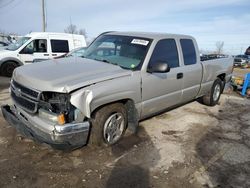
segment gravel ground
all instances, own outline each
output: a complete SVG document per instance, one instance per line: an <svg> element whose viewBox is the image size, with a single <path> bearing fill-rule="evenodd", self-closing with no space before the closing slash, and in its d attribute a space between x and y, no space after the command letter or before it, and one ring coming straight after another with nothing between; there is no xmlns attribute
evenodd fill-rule
<svg viewBox="0 0 250 188"><path fill-rule="evenodd" d="M19 135L13 128L8 126L0 113L0 187L112 187L165 187L250 187L250 107L250 100L242 98L237 95L222 94L219 106L208 107L196 102L192 102L167 112L141 122L137 135L126 135L124 139L113 147L99 148L84 147L72 152L65 152L54 150L47 145L36 143ZM9 103L8 84L9 80L0 76L0 104Z"/></svg>

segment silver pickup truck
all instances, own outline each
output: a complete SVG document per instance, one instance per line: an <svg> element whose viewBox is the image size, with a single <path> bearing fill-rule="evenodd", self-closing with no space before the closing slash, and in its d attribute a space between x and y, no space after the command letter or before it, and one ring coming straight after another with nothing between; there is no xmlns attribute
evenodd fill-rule
<svg viewBox="0 0 250 188"><path fill-rule="evenodd" d="M49 144L53 147L60 149L76 148L90 143L96 145L112 145L119 141L127 128L135 133L140 120L164 111L172 107L197 99L210 106L216 105L224 88L225 83L230 80L233 64L233 58L223 58L200 62L198 46L194 38L190 36L169 34L133 32L108 32L98 36L86 50L84 57L80 58L73 57L53 60L20 67L15 70L11 82L11 96L13 100L13 105L2 105L2 112L7 122L25 135L41 142Z"/></svg>

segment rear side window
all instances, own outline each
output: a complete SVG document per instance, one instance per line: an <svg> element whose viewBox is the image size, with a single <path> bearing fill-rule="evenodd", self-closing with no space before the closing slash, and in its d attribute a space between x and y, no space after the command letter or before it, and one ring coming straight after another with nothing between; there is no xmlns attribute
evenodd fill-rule
<svg viewBox="0 0 250 188"><path fill-rule="evenodd" d="M62 52L60 53L65 53L69 52L69 48L68 41L66 40L51 40L51 44L52 52L57 53L58 51L58 53Z"/></svg>
<svg viewBox="0 0 250 188"><path fill-rule="evenodd" d="M156 45L152 55L150 61L149 65L151 65L160 61L162 61L167 62L169 67L171 68L178 67L179 65L179 61L177 48L176 43L174 39L162 39L164 40L160 40Z"/></svg>
<svg viewBox="0 0 250 188"><path fill-rule="evenodd" d="M184 64L187 65L191 65L196 63L196 53L194 45L192 40L190 39L182 39L180 40L183 56L184 60Z"/></svg>

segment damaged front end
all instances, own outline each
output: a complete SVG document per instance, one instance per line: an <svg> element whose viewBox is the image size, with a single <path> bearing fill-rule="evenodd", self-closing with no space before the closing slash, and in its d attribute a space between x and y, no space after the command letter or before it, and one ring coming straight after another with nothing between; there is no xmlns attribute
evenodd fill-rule
<svg viewBox="0 0 250 188"><path fill-rule="evenodd" d="M56 123L62 125L66 123L77 122L83 122L85 117L84 116L79 109L78 109L70 103L70 98L71 96L67 93L44 92L43 92L41 95L39 102L39 106L38 115L42 118L44 118Z"/></svg>
<svg viewBox="0 0 250 188"><path fill-rule="evenodd" d="M15 105L9 107L8 105L2 106L2 112L6 120L14 127L27 136L31 137L36 140L49 144L57 148L62 149L76 148L85 145L87 142L89 131L90 124L85 116L80 109L71 104L71 95L67 93L47 92L40 92L26 87L19 84L15 82L11 82L11 96Z"/></svg>

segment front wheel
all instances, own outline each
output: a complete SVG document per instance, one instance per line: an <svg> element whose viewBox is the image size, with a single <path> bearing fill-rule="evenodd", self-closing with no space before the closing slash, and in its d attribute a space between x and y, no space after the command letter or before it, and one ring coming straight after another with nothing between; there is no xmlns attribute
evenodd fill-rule
<svg viewBox="0 0 250 188"><path fill-rule="evenodd" d="M218 77L214 82L210 92L206 95L202 97L202 102L207 105L210 106L215 106L218 102L220 98L221 94L223 90L223 83Z"/></svg>
<svg viewBox="0 0 250 188"><path fill-rule="evenodd" d="M103 107L95 112L91 121L90 144L95 146L108 145L112 145L118 142L122 137L127 127L127 112L123 104L121 103L115 103Z"/></svg>
<svg viewBox="0 0 250 188"><path fill-rule="evenodd" d="M6 63L2 64L1 69L1 75L9 77L11 77L15 68L18 66L15 62L7 61L9 62L4 62Z"/></svg>

